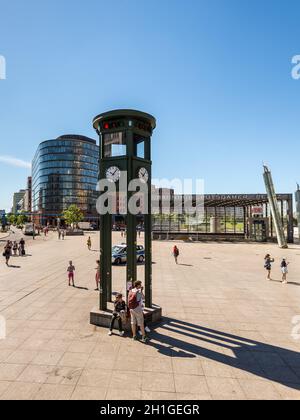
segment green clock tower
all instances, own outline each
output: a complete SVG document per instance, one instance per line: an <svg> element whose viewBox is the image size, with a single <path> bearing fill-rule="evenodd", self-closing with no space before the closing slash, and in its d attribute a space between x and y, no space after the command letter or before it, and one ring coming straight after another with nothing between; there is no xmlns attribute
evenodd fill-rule
<svg viewBox="0 0 300 420"><path fill-rule="evenodd" d="M151 138L153 131L156 127L156 121L153 116L139 111L131 110L116 110L98 115L93 121L93 126L100 138L100 185L102 180L105 186L112 184L114 192L110 198L114 198L116 204L112 209L107 206L107 211L101 208L100 217L100 264L101 268L100 277L100 310L91 312L91 324L107 326L107 316L109 304L112 300L112 229L113 217L122 214L126 220L127 232L127 253L126 284L127 290L137 280L137 232L138 218L144 218L145 244L145 279L138 279L144 281L145 289L146 306L151 313L153 320L157 317L155 313L159 312L158 317L161 316L161 308L153 308L152 297L152 229L151 196L152 165L151 150ZM99 199L102 203L106 203L110 187L104 188L100 186ZM132 204L136 204L134 207L135 211L132 210Z"/></svg>

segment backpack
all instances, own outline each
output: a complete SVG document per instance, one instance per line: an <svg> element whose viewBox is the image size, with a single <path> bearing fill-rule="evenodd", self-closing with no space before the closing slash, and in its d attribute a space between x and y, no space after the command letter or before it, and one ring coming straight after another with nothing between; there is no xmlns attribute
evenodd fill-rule
<svg viewBox="0 0 300 420"><path fill-rule="evenodd" d="M135 310L139 305L139 303L137 299L137 292L130 291L128 298L128 308L131 310Z"/></svg>

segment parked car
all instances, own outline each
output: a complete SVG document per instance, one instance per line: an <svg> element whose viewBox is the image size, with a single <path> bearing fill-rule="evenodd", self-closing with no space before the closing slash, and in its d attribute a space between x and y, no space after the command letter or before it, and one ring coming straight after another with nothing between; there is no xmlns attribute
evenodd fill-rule
<svg viewBox="0 0 300 420"><path fill-rule="evenodd" d="M127 263L127 246L126 244L123 244L115 246L112 249L112 263L118 265ZM137 262L142 264L145 260L145 251L143 246L139 245L136 248L136 252Z"/></svg>
<svg viewBox="0 0 300 420"><path fill-rule="evenodd" d="M35 232L34 224L32 223L27 223L24 227L24 235L28 235L33 236L33 235Z"/></svg>
<svg viewBox="0 0 300 420"><path fill-rule="evenodd" d="M82 222L78 223L78 228L85 231L90 231L94 230L93 225L89 222Z"/></svg>

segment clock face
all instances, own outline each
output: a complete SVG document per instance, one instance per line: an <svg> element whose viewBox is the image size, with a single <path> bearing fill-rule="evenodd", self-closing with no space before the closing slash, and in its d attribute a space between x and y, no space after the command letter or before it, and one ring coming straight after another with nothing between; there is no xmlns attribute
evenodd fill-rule
<svg viewBox="0 0 300 420"><path fill-rule="evenodd" d="M149 179L149 174L147 170L147 169L142 167L142 168L139 169L138 176L141 181L145 183L147 183Z"/></svg>
<svg viewBox="0 0 300 420"><path fill-rule="evenodd" d="M107 180L108 180L115 183L120 179L121 173L120 169L117 167L115 166L111 166L113 167L108 168L106 172L106 176Z"/></svg>

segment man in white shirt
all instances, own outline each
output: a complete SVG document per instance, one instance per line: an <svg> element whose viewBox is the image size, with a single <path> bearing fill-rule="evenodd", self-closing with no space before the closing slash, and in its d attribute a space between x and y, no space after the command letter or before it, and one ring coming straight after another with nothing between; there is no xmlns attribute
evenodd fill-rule
<svg viewBox="0 0 300 420"><path fill-rule="evenodd" d="M137 340L137 327L140 327L142 334L142 342L146 343L147 341L144 324L143 304L144 298L142 283L138 281L134 283L134 288L130 291L128 299L128 306L130 310L131 318L132 331L134 340Z"/></svg>

